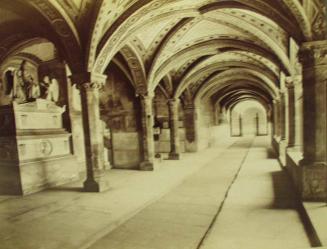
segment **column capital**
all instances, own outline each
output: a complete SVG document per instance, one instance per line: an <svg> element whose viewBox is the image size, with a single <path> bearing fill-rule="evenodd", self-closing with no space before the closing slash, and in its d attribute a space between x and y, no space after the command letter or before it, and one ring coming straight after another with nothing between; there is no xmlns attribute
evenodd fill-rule
<svg viewBox="0 0 327 249"><path fill-rule="evenodd" d="M299 54L299 58L301 63L305 66L327 65L327 40L322 40L324 41L317 41L307 42L303 43L300 49Z"/></svg>
<svg viewBox="0 0 327 249"><path fill-rule="evenodd" d="M188 103L184 105L184 110L192 110L196 109L195 105L192 103Z"/></svg>
<svg viewBox="0 0 327 249"><path fill-rule="evenodd" d="M83 73L74 74L70 76L72 82L80 86L82 86L85 88L97 88L101 87L105 84L107 79L107 75L93 73L87 72L81 72Z"/></svg>
<svg viewBox="0 0 327 249"><path fill-rule="evenodd" d="M179 98L171 98L167 100L167 103L170 104L177 104L181 101L180 100Z"/></svg>
<svg viewBox="0 0 327 249"><path fill-rule="evenodd" d="M294 89L295 85L294 82L294 78L292 77L287 77L285 80L285 87L288 89Z"/></svg>
<svg viewBox="0 0 327 249"><path fill-rule="evenodd" d="M279 104L280 102L280 98L274 98L273 100L273 104Z"/></svg>
<svg viewBox="0 0 327 249"><path fill-rule="evenodd" d="M154 95L149 93L145 93L139 94L141 93L136 93L136 97L138 97L142 100L147 101L152 101L154 99Z"/></svg>

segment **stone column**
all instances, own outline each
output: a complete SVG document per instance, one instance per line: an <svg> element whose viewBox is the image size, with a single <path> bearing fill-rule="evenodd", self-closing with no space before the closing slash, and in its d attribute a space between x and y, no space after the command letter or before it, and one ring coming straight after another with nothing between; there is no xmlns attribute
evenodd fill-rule
<svg viewBox="0 0 327 249"><path fill-rule="evenodd" d="M288 98L288 142L287 146L288 148L296 146L295 145L295 92L293 80L292 78L287 78L286 83L287 92Z"/></svg>
<svg viewBox="0 0 327 249"><path fill-rule="evenodd" d="M280 94L280 106L279 104L280 110L280 116L279 114L280 120L280 132L279 151L279 159L280 163L284 166L286 166L286 156L287 138L287 134L288 126L287 128L288 123L287 121L288 119L286 118L287 108L286 100L287 94L283 91L281 91Z"/></svg>
<svg viewBox="0 0 327 249"><path fill-rule="evenodd" d="M280 99L278 98L273 100L273 111L274 121L273 119L274 125L274 135L275 139L279 139L280 135Z"/></svg>
<svg viewBox="0 0 327 249"><path fill-rule="evenodd" d="M188 152L197 152L198 150L198 136L197 117L197 110L194 105L195 104L186 104L184 108L185 122L186 150Z"/></svg>
<svg viewBox="0 0 327 249"><path fill-rule="evenodd" d="M279 158L279 150L280 134L281 136L280 129L280 100L279 98L275 98L273 101L273 135L272 144L275 151L278 155Z"/></svg>
<svg viewBox="0 0 327 249"><path fill-rule="evenodd" d="M142 132L141 130L142 136L141 140L142 142L142 161L140 164L140 170L146 171L150 171L154 170L154 153L155 155L154 148L154 139L153 128L154 124L153 117L153 96L148 94L139 94L140 101L141 107L141 122Z"/></svg>
<svg viewBox="0 0 327 249"><path fill-rule="evenodd" d="M303 148L303 84L302 75L300 76L295 76L293 80L295 93L295 141L294 148L297 150L302 152Z"/></svg>
<svg viewBox="0 0 327 249"><path fill-rule="evenodd" d="M286 96L285 92L281 91L280 94L280 100L279 107L280 109L279 114L280 122L279 120L280 126L280 134L281 140L285 140L286 138L286 121L285 114L286 116L286 111L285 94Z"/></svg>
<svg viewBox="0 0 327 249"><path fill-rule="evenodd" d="M178 116L179 100L177 99L170 99L169 101L168 99L169 115L170 136L170 140L171 150L169 154L169 159L174 160L179 160L180 158L180 146L179 125L179 114Z"/></svg>
<svg viewBox="0 0 327 249"><path fill-rule="evenodd" d="M102 87L106 80L106 76L98 75L97 76L87 73L83 75L72 75L72 81L80 85L81 93L82 117L84 134L87 171L87 178L84 184L84 191L89 192L100 192L107 189L108 185L105 179L104 147L103 141L102 126L100 120L99 97L99 89Z"/></svg>
<svg viewBox="0 0 327 249"><path fill-rule="evenodd" d="M327 115L326 111L327 101L327 41L319 41L304 43L300 51L300 59L303 66L303 93L304 135L304 143L303 154L304 158L301 162L302 170L302 196L304 200L326 201L327 195L327 139L326 135L327 127Z"/></svg>

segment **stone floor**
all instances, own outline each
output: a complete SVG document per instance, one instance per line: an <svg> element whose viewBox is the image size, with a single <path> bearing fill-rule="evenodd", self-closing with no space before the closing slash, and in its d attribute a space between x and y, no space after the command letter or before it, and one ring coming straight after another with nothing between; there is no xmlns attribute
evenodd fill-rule
<svg viewBox="0 0 327 249"><path fill-rule="evenodd" d="M269 158L270 154L267 150L266 140L261 138L256 139L243 163L241 170L237 178L229 192L222 209L207 236L203 242L201 249L218 249L227 248L231 249L248 248L282 249L301 248L310 248L310 242L308 238L300 216L297 210L298 204L288 177L285 172L281 171L279 164L273 158Z"/></svg>
<svg viewBox="0 0 327 249"><path fill-rule="evenodd" d="M111 187L107 192L97 194L81 192L82 182L78 182L28 196L22 197L0 196L0 249L84 249L105 235L130 218L145 207L158 199L178 185L185 179L196 172L216 157L236 140L225 140L217 147L196 153L183 154L182 160L178 161L165 160L156 164L154 172L146 172L127 170L111 170L106 175Z"/></svg>
<svg viewBox="0 0 327 249"><path fill-rule="evenodd" d="M79 188L80 182L28 196L23 198L0 196L0 249L81 249L85 248L100 249L171 249L268 248L284 249L299 248L310 248L310 244L295 205L295 200L289 180L267 149L268 139L260 137L254 140L250 138L228 140L216 147L194 154L185 154L181 161L164 161L156 166L156 171L148 172L113 170L108 173L107 177L111 184L111 189L104 193L96 194L82 193Z"/></svg>

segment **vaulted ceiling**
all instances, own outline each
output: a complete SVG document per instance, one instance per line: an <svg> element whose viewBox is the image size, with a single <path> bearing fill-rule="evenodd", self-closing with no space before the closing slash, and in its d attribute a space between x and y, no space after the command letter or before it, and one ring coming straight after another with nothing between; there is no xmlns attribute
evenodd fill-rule
<svg viewBox="0 0 327 249"><path fill-rule="evenodd" d="M281 75L293 76L299 73L299 64L295 55L301 42L326 39L326 16L323 0L96 0L2 0L0 4L0 13L2 17L0 23L0 61L4 60L14 52L24 42L38 38L46 39L56 45L59 54L69 65L73 73L87 71L97 74L103 74L112 61L116 61L133 81L136 91L153 92L159 84L169 97L187 96L192 99L210 98L214 101L220 101L226 97L239 99L250 96L261 101L269 102L277 95L282 81Z"/></svg>

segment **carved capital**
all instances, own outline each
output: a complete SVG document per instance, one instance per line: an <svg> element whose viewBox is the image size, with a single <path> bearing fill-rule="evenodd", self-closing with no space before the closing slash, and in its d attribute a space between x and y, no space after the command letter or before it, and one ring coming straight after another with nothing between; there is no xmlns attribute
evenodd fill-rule
<svg viewBox="0 0 327 249"><path fill-rule="evenodd" d="M312 67L322 65L327 65L327 40L323 40L325 41L319 41L309 42L303 43L299 53L300 62L306 67Z"/></svg>
<svg viewBox="0 0 327 249"><path fill-rule="evenodd" d="M178 105L180 101L178 98L171 98L173 99L168 99L168 104L172 106Z"/></svg>
<svg viewBox="0 0 327 249"><path fill-rule="evenodd" d="M192 103L188 103L184 105L184 110L191 110L191 111L195 109L195 105Z"/></svg>
<svg viewBox="0 0 327 249"><path fill-rule="evenodd" d="M100 90L103 86L104 85L97 82L93 82L91 83L84 83L82 84L82 88L87 89L91 89L89 90L93 89L97 89Z"/></svg>
<svg viewBox="0 0 327 249"><path fill-rule="evenodd" d="M276 98L274 99L273 100L273 104L279 104L281 100L279 99L281 98Z"/></svg>
<svg viewBox="0 0 327 249"><path fill-rule="evenodd" d="M148 93L143 93L145 94L136 94L138 98L139 97L141 101L141 103L142 105L147 106L152 106L154 96L152 94Z"/></svg>
<svg viewBox="0 0 327 249"><path fill-rule="evenodd" d="M290 90L295 88L293 87L295 86L294 83L294 81L293 77L286 77L285 82L285 87Z"/></svg>
<svg viewBox="0 0 327 249"><path fill-rule="evenodd" d="M88 89L101 89L104 85L106 82L107 76L105 75L96 74L87 72L86 73L74 74L70 76L72 82L76 84L77 84L78 88L83 87L81 88Z"/></svg>

